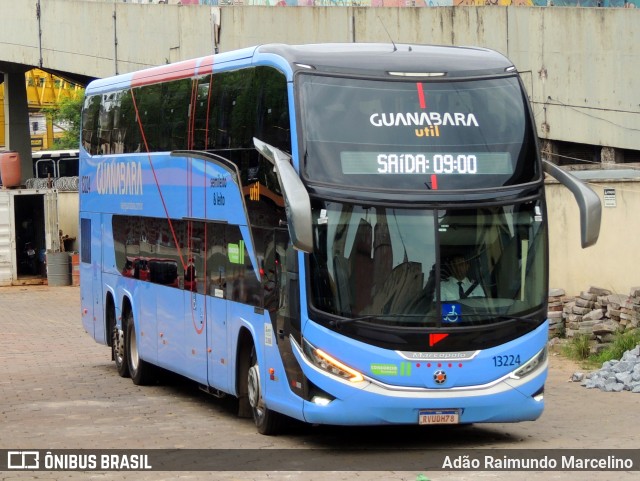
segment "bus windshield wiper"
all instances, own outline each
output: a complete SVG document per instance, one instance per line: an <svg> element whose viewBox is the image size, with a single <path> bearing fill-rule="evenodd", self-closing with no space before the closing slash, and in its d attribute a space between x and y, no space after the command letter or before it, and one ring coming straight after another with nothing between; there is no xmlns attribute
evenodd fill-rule
<svg viewBox="0 0 640 481"><path fill-rule="evenodd" d="M381 315L373 314L369 315L351 318L344 318L330 321L330 325L337 327L354 322L375 320L376 319L384 319L395 318L399 319L408 318L423 318L426 316L419 314L383 314Z"/></svg>
<svg viewBox="0 0 640 481"><path fill-rule="evenodd" d="M535 318L531 317L523 317L504 315L500 315L496 316L497 319L512 320L527 322L532 323L538 322Z"/></svg>

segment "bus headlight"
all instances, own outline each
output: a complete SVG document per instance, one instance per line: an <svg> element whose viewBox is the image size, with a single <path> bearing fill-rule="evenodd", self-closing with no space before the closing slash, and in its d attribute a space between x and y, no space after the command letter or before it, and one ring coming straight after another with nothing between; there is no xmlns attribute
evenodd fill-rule
<svg viewBox="0 0 640 481"><path fill-rule="evenodd" d="M364 380L363 375L357 371L347 366L322 350L317 348L304 339L303 341L303 349L306 356L314 365L327 372L351 382L360 382Z"/></svg>
<svg viewBox="0 0 640 481"><path fill-rule="evenodd" d="M520 379L527 376L534 371L541 365L544 363L547 357L547 348L546 346L534 356L517 370L512 374L516 379Z"/></svg>

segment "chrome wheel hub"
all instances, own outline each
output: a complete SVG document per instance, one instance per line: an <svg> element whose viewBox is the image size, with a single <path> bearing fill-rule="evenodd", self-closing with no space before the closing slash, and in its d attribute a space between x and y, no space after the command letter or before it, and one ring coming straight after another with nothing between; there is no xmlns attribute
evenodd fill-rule
<svg viewBox="0 0 640 481"><path fill-rule="evenodd" d="M119 364L123 363L124 357L124 332L120 329L115 329L113 333L113 341L115 357Z"/></svg>
<svg viewBox="0 0 640 481"><path fill-rule="evenodd" d="M260 399L260 382L258 366L254 365L248 370L248 396L249 402L252 408L257 409L259 405Z"/></svg>

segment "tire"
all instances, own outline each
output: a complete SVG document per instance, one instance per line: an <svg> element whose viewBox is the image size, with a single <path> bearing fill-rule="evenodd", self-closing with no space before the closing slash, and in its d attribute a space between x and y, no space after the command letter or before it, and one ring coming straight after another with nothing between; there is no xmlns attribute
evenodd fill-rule
<svg viewBox="0 0 640 481"><path fill-rule="evenodd" d="M128 358L125 347L125 335L123 330L114 325L112 328L112 357L115 362L117 371L120 376L125 378L130 376Z"/></svg>
<svg viewBox="0 0 640 481"><path fill-rule="evenodd" d="M252 346L251 353L249 357L248 368L245 375L248 401L252 412L254 422L259 433L265 435L272 435L276 434L282 429L283 421L283 416L269 409L266 405L262 397L260 378L260 370L255 347Z"/></svg>
<svg viewBox="0 0 640 481"><path fill-rule="evenodd" d="M126 316L126 333L125 341L127 361L130 375L132 380L135 385L146 385L152 382L154 377L153 366L140 358L138 348L133 315L130 311Z"/></svg>

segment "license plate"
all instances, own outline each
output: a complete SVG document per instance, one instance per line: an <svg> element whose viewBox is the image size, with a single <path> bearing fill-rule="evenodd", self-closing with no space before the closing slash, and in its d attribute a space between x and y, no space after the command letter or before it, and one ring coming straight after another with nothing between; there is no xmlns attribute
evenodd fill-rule
<svg viewBox="0 0 640 481"><path fill-rule="evenodd" d="M455 409L443 409L437 410L435 409L419 410L419 424L422 425L445 424L459 424L459 410Z"/></svg>

